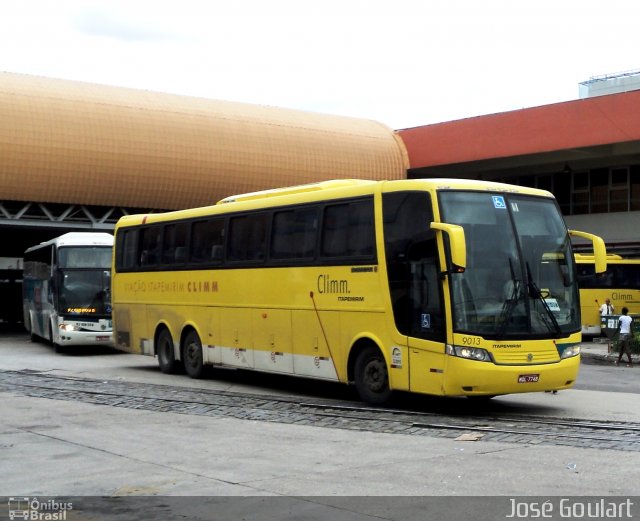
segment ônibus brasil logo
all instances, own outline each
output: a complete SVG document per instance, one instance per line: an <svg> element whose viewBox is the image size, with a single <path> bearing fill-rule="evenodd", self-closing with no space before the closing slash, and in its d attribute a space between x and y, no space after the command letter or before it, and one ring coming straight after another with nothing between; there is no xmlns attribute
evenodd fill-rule
<svg viewBox="0 0 640 521"><path fill-rule="evenodd" d="M70 502L65 502L55 499L40 500L36 497L32 498L26 497L9 497L8 506L9 520L15 520L17 519L39 521L65 521L67 518L67 511L72 510L74 505Z"/></svg>

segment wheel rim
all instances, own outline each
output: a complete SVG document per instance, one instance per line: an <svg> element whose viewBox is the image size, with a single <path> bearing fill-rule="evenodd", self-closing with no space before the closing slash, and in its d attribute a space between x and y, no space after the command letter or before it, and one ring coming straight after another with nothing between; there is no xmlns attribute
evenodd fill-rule
<svg viewBox="0 0 640 521"><path fill-rule="evenodd" d="M185 363L190 367L195 368L199 366L200 362L200 348L199 343L193 339L187 343L185 347Z"/></svg>
<svg viewBox="0 0 640 521"><path fill-rule="evenodd" d="M376 358L370 360L365 366L363 373L363 383L370 391L378 393L387 389L387 380L386 367L383 360Z"/></svg>

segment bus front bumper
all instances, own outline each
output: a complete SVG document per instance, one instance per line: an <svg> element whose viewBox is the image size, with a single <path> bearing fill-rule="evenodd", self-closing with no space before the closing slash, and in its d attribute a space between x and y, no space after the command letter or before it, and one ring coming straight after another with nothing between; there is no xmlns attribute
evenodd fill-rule
<svg viewBox="0 0 640 521"><path fill-rule="evenodd" d="M71 332L59 331L58 337L53 341L61 346L79 346L83 345L87 346L94 345L103 345L109 347L114 347L113 336L111 332L95 331L75 331Z"/></svg>
<svg viewBox="0 0 640 521"><path fill-rule="evenodd" d="M577 355L557 362L545 364L515 365L497 365L492 363L469 360L456 357L449 357L443 383L444 395L455 396L491 396L518 393L551 391L571 388L575 383L578 375L581 357Z"/></svg>

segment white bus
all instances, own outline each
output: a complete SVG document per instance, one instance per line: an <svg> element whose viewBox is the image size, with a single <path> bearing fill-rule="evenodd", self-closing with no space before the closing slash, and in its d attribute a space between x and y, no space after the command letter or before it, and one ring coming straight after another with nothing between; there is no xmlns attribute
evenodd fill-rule
<svg viewBox="0 0 640 521"><path fill-rule="evenodd" d="M69 233L27 249L24 256L23 299L24 326L34 339L43 339L52 343L58 351L66 346L99 344L112 346L111 293L110 275L113 235L106 233L73 232Z"/></svg>

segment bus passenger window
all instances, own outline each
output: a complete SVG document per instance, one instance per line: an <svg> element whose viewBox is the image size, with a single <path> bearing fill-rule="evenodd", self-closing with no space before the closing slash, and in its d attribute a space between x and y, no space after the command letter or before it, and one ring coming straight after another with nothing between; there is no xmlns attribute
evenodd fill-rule
<svg viewBox="0 0 640 521"><path fill-rule="evenodd" d="M264 260L266 243L266 235L268 220L268 214L264 213L252 214L232 218L230 222L228 261L253 261Z"/></svg>
<svg viewBox="0 0 640 521"><path fill-rule="evenodd" d="M195 263L213 263L218 264L222 262L223 256L224 234L224 219L219 218L205 221L200 221L193 223L191 237L190 262Z"/></svg>
<svg viewBox="0 0 640 521"><path fill-rule="evenodd" d="M160 233L162 229L160 226L152 226L141 230L142 237L141 240L141 247L140 262L141 266L154 266L158 264L160 260L159 256L160 252Z"/></svg>
<svg viewBox="0 0 640 521"><path fill-rule="evenodd" d="M118 270L124 270L133 269L138 266L137 245L138 233L138 229L122 229L119 233L117 239L121 246L117 250L121 253L116 260Z"/></svg>
<svg viewBox="0 0 640 521"><path fill-rule="evenodd" d="M186 259L186 243L188 231L188 224L184 222L180 223L165 225L164 230L162 261L163 264L178 264L183 263Z"/></svg>
<svg viewBox="0 0 640 521"><path fill-rule="evenodd" d="M271 258L275 260L294 259L309 259L314 257L318 222L318 208L303 208L293 210L279 211L274 214L271 244Z"/></svg>
<svg viewBox="0 0 640 521"><path fill-rule="evenodd" d="M330 205L326 207L324 215L321 255L325 257L372 257L375 252L375 240L373 208L373 201L368 199L341 204Z"/></svg>

